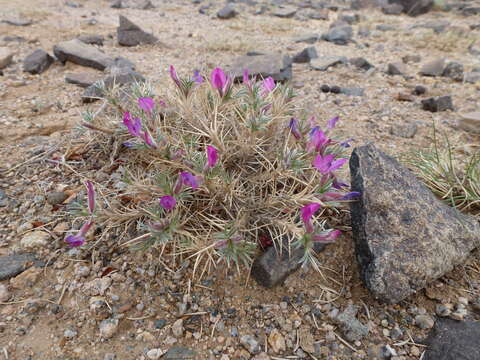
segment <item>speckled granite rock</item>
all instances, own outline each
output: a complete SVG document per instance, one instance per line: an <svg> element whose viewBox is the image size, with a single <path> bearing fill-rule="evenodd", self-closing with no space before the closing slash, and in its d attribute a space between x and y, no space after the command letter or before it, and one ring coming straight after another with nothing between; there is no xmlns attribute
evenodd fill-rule
<svg viewBox="0 0 480 360"><path fill-rule="evenodd" d="M472 250L480 245L480 224L475 218L462 214L438 200L410 171L402 166L394 159L377 150L372 143L354 149L350 161L352 191L362 192L359 201L351 203L352 230L356 248L356 254L364 283L377 299L390 303L397 303L449 271L456 265L462 263Z"/></svg>

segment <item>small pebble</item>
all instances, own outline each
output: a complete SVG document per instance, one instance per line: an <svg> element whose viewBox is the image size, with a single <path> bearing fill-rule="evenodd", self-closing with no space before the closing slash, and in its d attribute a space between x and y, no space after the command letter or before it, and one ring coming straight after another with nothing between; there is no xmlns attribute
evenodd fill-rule
<svg viewBox="0 0 480 360"><path fill-rule="evenodd" d="M425 87L421 85L418 85L414 88L413 93L415 95L422 95L426 93L427 91L426 87Z"/></svg>
<svg viewBox="0 0 480 360"><path fill-rule="evenodd" d="M433 328L434 324L434 320L428 315L422 315L424 314L420 315L417 315L415 318L415 324L422 329L429 329Z"/></svg>
<svg viewBox="0 0 480 360"><path fill-rule="evenodd" d="M331 90L329 85L324 84L324 85L321 86L321 90L323 93L327 93L331 91L329 90Z"/></svg>
<svg viewBox="0 0 480 360"><path fill-rule="evenodd" d="M330 90L331 92L335 94L339 94L341 92L341 88L338 86L335 85L331 87Z"/></svg>

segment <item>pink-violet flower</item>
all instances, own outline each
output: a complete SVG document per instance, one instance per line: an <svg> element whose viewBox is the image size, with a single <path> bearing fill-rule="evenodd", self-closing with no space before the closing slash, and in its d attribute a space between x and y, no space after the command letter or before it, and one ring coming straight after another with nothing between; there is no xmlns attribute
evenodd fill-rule
<svg viewBox="0 0 480 360"><path fill-rule="evenodd" d="M313 235L313 239L315 242L326 243L331 243L335 242L336 238L341 235L341 231L339 230L328 230L321 233Z"/></svg>
<svg viewBox="0 0 480 360"><path fill-rule="evenodd" d="M264 96L268 94L274 90L275 88L275 82L273 78L272 77L268 77L262 81L262 92Z"/></svg>
<svg viewBox="0 0 480 360"><path fill-rule="evenodd" d="M220 68L216 68L212 71L210 80L213 87L218 90L221 97L224 97L228 92L232 83L232 79L224 73L224 71Z"/></svg>
<svg viewBox="0 0 480 360"><path fill-rule="evenodd" d="M307 232L310 233L314 231L313 226L311 222L311 219L316 212L318 211L321 206L319 203L311 203L301 208L301 216L303 223L304 221L305 227Z"/></svg>
<svg viewBox="0 0 480 360"><path fill-rule="evenodd" d="M183 185L189 186L194 190L196 190L199 186L198 178L189 172L183 172L180 174L182 181Z"/></svg>
<svg viewBox="0 0 480 360"><path fill-rule="evenodd" d="M76 235L67 235L64 241L68 243L69 247L77 247L82 246L85 242L85 236L88 232L94 222L93 221L89 221L84 224Z"/></svg>
<svg viewBox="0 0 480 360"><path fill-rule="evenodd" d="M298 120L294 118L292 118L289 123L289 127L290 131L294 137L298 140L301 139L302 136L298 128Z"/></svg>
<svg viewBox="0 0 480 360"><path fill-rule="evenodd" d="M141 123L141 119L137 118L132 119L132 118L129 112L125 112L123 118L123 123L127 128L129 132L131 135L136 137L140 136L140 132L142 124Z"/></svg>
<svg viewBox="0 0 480 360"><path fill-rule="evenodd" d="M154 108L155 106L154 100L152 98L148 97L138 98L138 106L147 113L150 114Z"/></svg>
<svg viewBox="0 0 480 360"><path fill-rule="evenodd" d="M90 215L91 214L93 214L95 209L95 190L92 182L88 180L85 183L85 185L87 189L88 207Z"/></svg>
<svg viewBox="0 0 480 360"><path fill-rule="evenodd" d="M327 128L331 130L332 129L336 126L336 124L339 119L339 117L337 116L335 117L334 117L327 122Z"/></svg>
<svg viewBox="0 0 480 360"><path fill-rule="evenodd" d="M198 70L195 70L192 79L197 85L201 84L204 81L203 76L201 76Z"/></svg>
<svg viewBox="0 0 480 360"><path fill-rule="evenodd" d="M218 152L216 148L212 146L208 145L207 148L207 164L208 168L214 168L218 161Z"/></svg>
<svg viewBox="0 0 480 360"><path fill-rule="evenodd" d="M157 146L155 142L151 136L148 131L144 131L144 132L140 134L140 137L144 140L145 144L152 148L157 148Z"/></svg>
<svg viewBox="0 0 480 360"><path fill-rule="evenodd" d="M330 143L330 140L320 128L319 126L315 126L310 132L310 139L308 143L307 144L307 152L320 151L326 144Z"/></svg>
<svg viewBox="0 0 480 360"><path fill-rule="evenodd" d="M176 71L173 65L171 65L170 68L170 75L172 79L179 88L181 88L181 83Z"/></svg>
<svg viewBox="0 0 480 360"><path fill-rule="evenodd" d="M168 195L164 196L163 195L160 199L160 206L164 209L168 211L171 211L176 205L176 201L175 197Z"/></svg>
<svg viewBox="0 0 480 360"><path fill-rule="evenodd" d="M323 156L319 153L315 158L313 162L314 167L321 173L324 174L328 174L343 166L347 160L348 159L342 158L335 160L334 161L335 155L331 154L330 154Z"/></svg>

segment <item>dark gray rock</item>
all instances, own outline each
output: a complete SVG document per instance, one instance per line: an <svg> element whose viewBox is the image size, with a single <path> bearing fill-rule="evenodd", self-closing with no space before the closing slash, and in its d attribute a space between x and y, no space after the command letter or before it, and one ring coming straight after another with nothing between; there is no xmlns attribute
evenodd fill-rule
<svg viewBox="0 0 480 360"><path fill-rule="evenodd" d="M405 124L397 124L393 125L390 129L390 132L392 135L404 138L413 138L415 135L417 131L417 125L414 123L409 123Z"/></svg>
<svg viewBox="0 0 480 360"><path fill-rule="evenodd" d="M128 72L135 71L136 67L134 63L127 59L122 57L116 57L113 62L109 67L107 67L105 71L112 75L115 75Z"/></svg>
<svg viewBox="0 0 480 360"><path fill-rule="evenodd" d="M346 87L341 87L340 89L340 93L341 93L348 96L364 96L364 88L354 87L350 88Z"/></svg>
<svg viewBox="0 0 480 360"><path fill-rule="evenodd" d="M365 26L359 26L357 31L357 35L363 38L368 38L370 35L370 31L369 27Z"/></svg>
<svg viewBox="0 0 480 360"><path fill-rule="evenodd" d="M119 45L124 46L136 46L142 44L155 44L159 40L153 35L144 31L138 26L132 22L124 16L120 15L119 18L119 26L117 29L117 40Z"/></svg>
<svg viewBox="0 0 480 360"><path fill-rule="evenodd" d="M359 200L350 204L353 237L362 280L374 296L379 300L390 303L396 303L423 288L465 260L473 249L480 245L480 225L477 219L460 213L437 199L426 186L421 183L416 176L391 157L378 150L372 143L354 149L350 159L351 189L361 193Z"/></svg>
<svg viewBox="0 0 480 360"><path fill-rule="evenodd" d="M103 35L83 35L78 37L79 40L87 44L94 45L103 46L104 40L104 39Z"/></svg>
<svg viewBox="0 0 480 360"><path fill-rule="evenodd" d="M425 22L419 23L413 25L412 28L420 28L431 29L435 31L433 32L440 33L444 31L450 26L450 22L446 20L433 20Z"/></svg>
<svg viewBox="0 0 480 360"><path fill-rule="evenodd" d="M407 72L407 68L406 67L403 63L399 62L394 62L396 63L389 63L387 67L387 74L390 75L400 75L405 76Z"/></svg>
<svg viewBox="0 0 480 360"><path fill-rule="evenodd" d="M68 197L68 195L64 192L50 192L46 194L46 198L47 202L51 205L58 205L64 202Z"/></svg>
<svg viewBox="0 0 480 360"><path fill-rule="evenodd" d="M357 14L344 14L339 17L339 20L344 22L349 25L351 25L356 24L360 22L360 16Z"/></svg>
<svg viewBox="0 0 480 360"><path fill-rule="evenodd" d="M358 311L357 307L353 305L349 305L343 312L338 315L333 319L340 327L343 334L348 341L352 342L359 341L368 336L369 332L369 328L365 325L360 322L356 317Z"/></svg>
<svg viewBox="0 0 480 360"><path fill-rule="evenodd" d="M70 73L66 74L65 79L66 82L72 84L76 85L82 88L86 88L92 85L96 82L101 79L101 75L97 73L91 72L82 72L80 73Z"/></svg>
<svg viewBox="0 0 480 360"><path fill-rule="evenodd" d="M480 7L466 7L462 10L462 14L465 16L470 16L479 15L480 13Z"/></svg>
<svg viewBox="0 0 480 360"><path fill-rule="evenodd" d="M36 259L34 254L25 253L27 254L18 254L7 256L0 256L0 281L6 280L16 276L32 266L36 266L39 267L44 266L44 262Z"/></svg>
<svg viewBox="0 0 480 360"><path fill-rule="evenodd" d="M276 81L284 81L291 80L292 76L292 61L290 57L282 54L264 54L266 55L248 56L241 56L235 59L232 65L228 67L229 71L237 82L243 78L243 70L248 69L250 75L255 76L257 75L263 78L271 77Z"/></svg>
<svg viewBox="0 0 480 360"><path fill-rule="evenodd" d="M54 53L60 62L64 63L68 61L84 66L91 67L102 71L107 67L113 63L113 59L97 49L96 47L86 44L76 38L72 40L62 42L54 46Z"/></svg>
<svg viewBox="0 0 480 360"><path fill-rule="evenodd" d="M463 81L464 79L464 68L462 64L455 62L449 62L446 66L442 74L442 76L451 78L452 79L456 81Z"/></svg>
<svg viewBox="0 0 480 360"><path fill-rule="evenodd" d="M424 356L424 360L476 360L480 359L480 329L480 322L465 322L457 321L445 318L439 318L436 322L434 327L426 340L427 348Z"/></svg>
<svg viewBox="0 0 480 360"><path fill-rule="evenodd" d="M427 63L423 65L419 73L420 75L427 76L433 76L431 77L441 76L445 70L446 64L445 58L440 58L433 61Z"/></svg>
<svg viewBox="0 0 480 360"><path fill-rule="evenodd" d="M123 87L136 83L145 82L145 78L140 74L131 70L126 72L107 76L102 80L97 82L85 89L84 93L82 94L82 98L83 102L91 102L99 99L105 96L105 92L110 90L115 86L113 85Z"/></svg>
<svg viewBox="0 0 480 360"><path fill-rule="evenodd" d="M309 34L301 36L300 36L293 39L294 42L297 43L304 43L313 44L319 40L320 36L317 34Z"/></svg>
<svg viewBox="0 0 480 360"><path fill-rule="evenodd" d="M9 25L16 26L28 26L32 24L33 23L32 20L24 18L8 18L1 21L2 22Z"/></svg>
<svg viewBox="0 0 480 360"><path fill-rule="evenodd" d="M411 16L416 16L427 13L432 9L434 4L434 0L390 0L389 2L393 4L400 4L403 8L403 12Z"/></svg>
<svg viewBox="0 0 480 360"><path fill-rule="evenodd" d="M310 11L305 15L309 18L315 20L329 20L329 11L326 9L320 9L316 10Z"/></svg>
<svg viewBox="0 0 480 360"><path fill-rule="evenodd" d="M345 45L352 40L353 35L353 31L351 26L339 26L331 28L327 33L326 33L321 36L322 39L326 41L332 42L337 45Z"/></svg>
<svg viewBox="0 0 480 360"><path fill-rule="evenodd" d="M311 61L310 64L313 69L321 71L325 71L330 67L340 64L346 64L348 61L346 57L342 56L321 56Z"/></svg>
<svg viewBox="0 0 480 360"><path fill-rule="evenodd" d="M233 4L228 4L225 6L217 12L217 17L220 19L229 19L235 17L237 14L237 12Z"/></svg>
<svg viewBox="0 0 480 360"><path fill-rule="evenodd" d="M382 11L384 14L391 15L398 15L402 13L404 9L402 5L398 4L386 4L382 6Z"/></svg>
<svg viewBox="0 0 480 360"><path fill-rule="evenodd" d="M284 7L275 9L272 13L274 16L282 18L291 18L296 15L297 10L295 7L287 6Z"/></svg>
<svg viewBox="0 0 480 360"><path fill-rule="evenodd" d="M361 69L367 71L375 67L364 58L362 57L357 57L355 58L351 58L349 61L349 63L359 69Z"/></svg>
<svg viewBox="0 0 480 360"><path fill-rule="evenodd" d="M197 354L194 350L184 347L173 347L168 350L168 351L163 357L163 359L168 360L193 360L197 359Z"/></svg>
<svg viewBox="0 0 480 360"><path fill-rule="evenodd" d="M315 46L311 46L306 48L297 54L293 57L293 63L307 63L311 61L313 59L318 58L318 55Z"/></svg>
<svg viewBox="0 0 480 360"><path fill-rule="evenodd" d="M449 110L454 110L452 99L450 95L445 95L447 96L441 96L428 98L421 101L422 106L423 110L429 111L432 112L437 112Z"/></svg>
<svg viewBox="0 0 480 360"><path fill-rule="evenodd" d="M376 29L380 31L386 32L387 31L394 31L398 29L394 26L389 24L378 24L377 26L376 24Z"/></svg>
<svg viewBox="0 0 480 360"><path fill-rule="evenodd" d="M111 8L120 9L131 8L145 10L151 9L155 8L155 7L150 0L116 0L112 3Z"/></svg>
<svg viewBox="0 0 480 360"><path fill-rule="evenodd" d="M47 70L54 61L53 57L48 54L48 53L41 49L37 49L26 57L23 64L23 71L28 72L32 74L38 74L42 73Z"/></svg>
<svg viewBox="0 0 480 360"><path fill-rule="evenodd" d="M268 288L272 288L282 284L288 276L300 268L301 264L301 260L304 255L304 248L294 248L288 245L288 240L284 240L282 252L274 246L269 247L262 255L255 259L251 271L251 276L261 285ZM321 251L327 246L324 244L316 243L314 249L317 253Z"/></svg>

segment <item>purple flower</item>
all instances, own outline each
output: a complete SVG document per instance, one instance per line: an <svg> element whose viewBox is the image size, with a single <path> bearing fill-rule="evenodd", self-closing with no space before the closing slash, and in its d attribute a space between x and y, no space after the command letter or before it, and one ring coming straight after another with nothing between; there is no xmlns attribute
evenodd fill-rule
<svg viewBox="0 0 480 360"><path fill-rule="evenodd" d="M204 79L203 80L203 76L201 76L198 70L195 70L192 79L195 83L199 85L199 84L203 83Z"/></svg>
<svg viewBox="0 0 480 360"><path fill-rule="evenodd" d="M310 132L310 139L307 145L307 152L318 151L320 151L322 147L330 142L330 139L327 138L325 134L320 128L321 127L315 126Z"/></svg>
<svg viewBox="0 0 480 360"><path fill-rule="evenodd" d="M333 129L336 125L336 124L339 119L339 117L337 116L333 118L328 121L327 126L328 129Z"/></svg>
<svg viewBox="0 0 480 360"><path fill-rule="evenodd" d="M302 136L298 128L298 120L294 118L292 118L289 123L290 132L291 132L294 137L298 140L301 139Z"/></svg>
<svg viewBox="0 0 480 360"><path fill-rule="evenodd" d="M152 98L146 97L144 98L139 98L138 101L138 105L141 109L150 114L153 109L154 109L155 105L154 101Z"/></svg>
<svg viewBox="0 0 480 360"><path fill-rule="evenodd" d="M64 241L69 244L69 247L77 247L82 246L85 242L85 236L93 224L94 223L93 221L89 221L82 226L77 235L67 235Z"/></svg>
<svg viewBox="0 0 480 360"><path fill-rule="evenodd" d="M141 125L141 120L138 118L134 118L133 121L129 112L125 112L124 115L123 119L123 123L127 128L130 134L137 137L140 136L140 132L142 124Z"/></svg>
<svg viewBox="0 0 480 360"><path fill-rule="evenodd" d="M311 219L321 206L319 203L312 203L310 204L305 206L301 208L301 216L306 228L306 231L309 233L313 232L313 226L311 223Z"/></svg>
<svg viewBox="0 0 480 360"><path fill-rule="evenodd" d="M336 178L333 179L332 187L338 190L340 190L344 187L348 187L349 185L340 181Z"/></svg>
<svg viewBox="0 0 480 360"><path fill-rule="evenodd" d="M323 156L320 154L315 157L313 164L315 168L317 168L318 171L323 174L328 174L335 170L339 168L346 162L347 162L347 159L343 158L336 160L334 160L335 155L331 154L330 154Z"/></svg>
<svg viewBox="0 0 480 360"><path fill-rule="evenodd" d="M144 131L144 132L140 134L140 136L144 141L147 145L153 148L157 148L157 146L156 144L150 135L148 131Z"/></svg>
<svg viewBox="0 0 480 360"><path fill-rule="evenodd" d="M349 143L354 140L351 138L349 139L348 139L340 143L340 147L341 146L345 148L348 148L352 146Z"/></svg>
<svg viewBox="0 0 480 360"><path fill-rule="evenodd" d="M170 68L170 75L172 79L179 88L181 87L181 83L179 78L178 77L177 73L173 65L171 65Z"/></svg>
<svg viewBox="0 0 480 360"><path fill-rule="evenodd" d="M267 78L263 80L262 85L263 95L266 95L273 91L275 88L275 82L273 78L271 77L267 77Z"/></svg>
<svg viewBox="0 0 480 360"><path fill-rule="evenodd" d="M189 186L194 190L195 190L199 187L198 178L192 174L188 172L183 172L180 174L182 181L183 185Z"/></svg>
<svg viewBox="0 0 480 360"><path fill-rule="evenodd" d="M219 91L221 97L225 96L225 95L228 91L231 85L231 78L227 76L221 68L216 68L212 71L211 76L211 83L213 87Z"/></svg>
<svg viewBox="0 0 480 360"><path fill-rule="evenodd" d="M88 180L85 183L87 189L88 207L90 214L93 214L95 209L95 190L92 182Z"/></svg>
<svg viewBox="0 0 480 360"><path fill-rule="evenodd" d="M339 199L341 200L352 200L356 199L361 196L361 193L359 192L350 192L344 195L344 196Z"/></svg>
<svg viewBox="0 0 480 360"><path fill-rule="evenodd" d="M208 168L213 168L216 164L218 161L218 152L216 148L212 146L208 145L207 148L207 162Z"/></svg>
<svg viewBox="0 0 480 360"><path fill-rule="evenodd" d="M176 205L176 201L175 197L168 195L167 195L160 198L160 206L164 209L168 211L171 211Z"/></svg>
<svg viewBox="0 0 480 360"><path fill-rule="evenodd" d="M316 242L327 243L331 243L335 242L336 238L341 235L341 231L339 230L328 230L330 231L321 232L323 233L313 235L313 240Z"/></svg>

